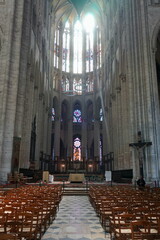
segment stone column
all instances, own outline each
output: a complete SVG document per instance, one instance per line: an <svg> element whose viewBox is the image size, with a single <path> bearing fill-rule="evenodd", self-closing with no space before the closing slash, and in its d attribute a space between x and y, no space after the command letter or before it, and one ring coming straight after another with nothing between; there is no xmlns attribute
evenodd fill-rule
<svg viewBox="0 0 160 240"><path fill-rule="evenodd" d="M24 1L24 14L23 19L22 38L21 52L20 59L21 57L20 64L19 76L18 85L18 91L16 107L15 131L14 134L15 137L19 137L21 139L21 143L19 155L18 157L19 163L18 167L21 167L25 161L25 159L24 155L26 156L26 148L23 149L23 142L26 140L21 138L25 136L23 136L23 130L24 126L23 125L25 106L25 100L26 94L25 96L27 81L27 73L29 72L30 75L30 65L28 62L28 56L30 45L30 35L31 27L30 23L31 11L31 5L30 1L26 0L28 1ZM27 162L27 166L28 166L28 164ZM24 150L24 154L23 153Z"/></svg>
<svg viewBox="0 0 160 240"><path fill-rule="evenodd" d="M87 155L87 125L86 118L87 120L86 114L87 110L85 104L85 102L83 102L83 106L82 113L83 114L82 117L83 115L82 122L83 120L82 125L83 123L82 132L82 152L83 164L84 162L83 166L85 166L85 163Z"/></svg>
<svg viewBox="0 0 160 240"><path fill-rule="evenodd" d="M59 30L59 35L60 41L59 43L61 51L60 50L59 59L59 69L61 69L59 72L58 79L59 83L58 81L59 100L59 101L56 107L55 125L55 129L54 146L54 153L56 160L59 160L60 158L60 149L61 127L61 89L62 73L62 61L63 39L63 26L61 23Z"/></svg>
<svg viewBox="0 0 160 240"><path fill-rule="evenodd" d="M99 117L98 119L97 115L95 115L94 122L94 158L98 160L99 158L99 148L100 142L99 144L100 139L100 135L99 128L100 127L99 124Z"/></svg>
<svg viewBox="0 0 160 240"><path fill-rule="evenodd" d="M36 160L35 164L35 168L37 169L41 168L41 162L39 162L41 155L40 157L40 153L43 149L44 152L43 145L43 133L42 129L44 128L44 117L43 108L44 94L41 92L39 92L38 100L37 113L38 111L37 120L37 130L36 128L37 136L38 136L36 140L36 147L35 160ZM47 134L50 136L51 131ZM42 89L41 87L40 85L40 89Z"/></svg>
<svg viewBox="0 0 160 240"><path fill-rule="evenodd" d="M7 22L6 25L11 27L11 29L7 29L8 31L6 38L9 40L5 42L6 46L6 56L8 53L9 59L6 58L6 68L5 66L6 71L3 76L5 79L3 93L4 93L3 97L2 108L2 117L3 115L2 125L3 133L1 153L1 167L0 176L3 180L7 180L7 173L11 171L12 167L12 159L13 141L15 121L16 109L16 105L18 86L19 73L20 57L21 42L22 30L23 15L24 1L16 1L12 1L6 2L6 12L7 12L5 21Z"/></svg>
<svg viewBox="0 0 160 240"><path fill-rule="evenodd" d="M33 106L29 103L33 101L34 77L32 72L35 71L32 69L31 71L31 63L33 66L33 62L30 62L28 65L27 72L26 87L25 91L25 95L24 114L23 119L22 136L21 147L20 158L20 162L19 167L22 168L27 168L29 167L30 153L30 148L31 132L32 114Z"/></svg>
<svg viewBox="0 0 160 240"><path fill-rule="evenodd" d="M73 114L72 101L70 101L69 109L68 114L68 138L67 153L67 157L69 161L70 162L72 158L73 150ZM70 167L70 164L69 165Z"/></svg>
<svg viewBox="0 0 160 240"><path fill-rule="evenodd" d="M86 56L86 35L83 31L83 49L82 58L84 61L83 60L82 71L82 124L81 133L82 137L81 141L82 147L81 152L82 150L83 167L84 169L85 167L86 158L87 150L87 120L86 122L87 116L87 111L85 101L86 85L86 60L85 62Z"/></svg>
<svg viewBox="0 0 160 240"><path fill-rule="evenodd" d="M71 161L73 157L73 104L72 99L71 97L69 103L68 120L68 138L67 153L67 157L69 164L69 168L71 168ZM71 28L70 36L71 34L70 43L70 73L69 86L69 90L72 91L73 89L73 25Z"/></svg>
<svg viewBox="0 0 160 240"><path fill-rule="evenodd" d="M127 4L126 14L127 18L126 22L127 30L129 33L127 36L128 60L127 58L128 66L128 77L129 81L130 101L130 127L132 135L130 136L131 142L135 141L136 132L141 131L145 141L152 141L152 146L145 149L146 157L145 161L143 164L148 172L144 172L146 178L150 178L154 180L158 178L159 164L160 160L159 145L160 141L159 136L157 133L159 130L159 107L157 93L157 86L153 68L152 61L156 61L152 59L150 44L148 19L146 14L147 10L147 2L143 0L140 1L136 0L135 1Z"/></svg>
<svg viewBox="0 0 160 240"><path fill-rule="evenodd" d="M140 119L140 99L139 90L140 88L139 83L140 79L139 72L139 54L137 50L138 50L139 42L138 43L139 38L138 38L136 15L137 10L135 7L135 3L137 0L133 2L126 2L124 6L125 11L126 31L125 35L126 33L127 39L126 37L127 57L128 69L127 76L129 92L129 100L128 98L129 106L129 110L130 122L129 126L130 132L130 142L134 142L136 138L137 134L137 133L141 127L139 119ZM134 167L136 161L137 163L138 159L135 159L136 155L135 154L131 154L132 163L133 167L133 183L139 173L136 167ZM130 151L134 151L133 149Z"/></svg>
<svg viewBox="0 0 160 240"><path fill-rule="evenodd" d="M54 154L57 160L59 159L60 155L60 131L61 133L60 128L61 121L60 118L61 120L60 109L62 108L56 108L55 124L55 130L54 145ZM59 104L60 106L60 103Z"/></svg>

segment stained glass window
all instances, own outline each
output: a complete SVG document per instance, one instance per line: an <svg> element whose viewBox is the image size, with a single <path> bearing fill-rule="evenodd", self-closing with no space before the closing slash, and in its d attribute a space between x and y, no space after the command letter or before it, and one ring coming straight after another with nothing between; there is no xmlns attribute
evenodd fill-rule
<svg viewBox="0 0 160 240"><path fill-rule="evenodd" d="M95 24L95 20L92 14L87 14L85 17L83 23L84 21L84 28L86 32L86 72L90 72L93 71L93 55L94 49L93 51L94 47L94 32Z"/></svg>
<svg viewBox="0 0 160 240"><path fill-rule="evenodd" d="M79 109L75 109L77 110L74 110L73 117L73 122L76 123L81 123L82 121L81 111Z"/></svg>
<svg viewBox="0 0 160 240"><path fill-rule="evenodd" d="M86 92L93 92L93 85L94 87L93 80L93 75L91 74L87 76L86 81Z"/></svg>
<svg viewBox="0 0 160 240"><path fill-rule="evenodd" d="M70 58L70 25L68 21L67 21L65 25L65 26L63 34L63 42L62 57L62 70L66 72L69 72L69 68L70 64L69 66Z"/></svg>
<svg viewBox="0 0 160 240"><path fill-rule="evenodd" d="M60 54L60 50L59 41L60 40L59 37L59 26L55 32L54 47L54 67L58 68L59 58Z"/></svg>
<svg viewBox="0 0 160 240"><path fill-rule="evenodd" d="M100 157L100 165L102 165L102 153L103 155L102 150L102 136L100 136L99 147L99 149L100 153L99 151Z"/></svg>
<svg viewBox="0 0 160 240"><path fill-rule="evenodd" d="M89 32L91 33L86 33L86 72L90 72L93 71L93 32Z"/></svg>
<svg viewBox="0 0 160 240"><path fill-rule="evenodd" d="M82 79L74 79L73 82L73 92L78 95L81 95L82 93Z"/></svg>
<svg viewBox="0 0 160 240"><path fill-rule="evenodd" d="M68 77L64 76L62 78L62 83L61 81L62 87L62 91L64 92L68 92L69 90L69 81Z"/></svg>
<svg viewBox="0 0 160 240"><path fill-rule="evenodd" d="M73 154L73 161L80 161L81 159L81 142L80 137L79 139L78 137L74 139Z"/></svg>
<svg viewBox="0 0 160 240"><path fill-rule="evenodd" d="M52 121L56 120L55 119L55 110L56 109L52 108Z"/></svg>
<svg viewBox="0 0 160 240"><path fill-rule="evenodd" d="M97 27L96 31L97 33L96 37L97 35L96 44L96 52L97 64L97 68L98 70L101 66L101 53L102 55L101 48L101 32L99 28Z"/></svg>
<svg viewBox="0 0 160 240"><path fill-rule="evenodd" d="M103 115L102 108L100 108L100 114L99 112L100 116L100 120L102 123L103 119Z"/></svg>
<svg viewBox="0 0 160 240"><path fill-rule="evenodd" d="M73 72L76 73L82 73L82 25L80 21L79 20L75 23L74 28L74 53L73 60L74 58L73 63Z"/></svg>

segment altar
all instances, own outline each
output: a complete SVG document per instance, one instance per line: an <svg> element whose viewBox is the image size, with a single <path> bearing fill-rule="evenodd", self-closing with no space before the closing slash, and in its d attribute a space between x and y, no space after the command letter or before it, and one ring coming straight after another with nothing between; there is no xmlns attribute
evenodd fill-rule
<svg viewBox="0 0 160 240"><path fill-rule="evenodd" d="M69 181L73 183L82 183L85 179L85 175L82 173L70 173L69 176Z"/></svg>

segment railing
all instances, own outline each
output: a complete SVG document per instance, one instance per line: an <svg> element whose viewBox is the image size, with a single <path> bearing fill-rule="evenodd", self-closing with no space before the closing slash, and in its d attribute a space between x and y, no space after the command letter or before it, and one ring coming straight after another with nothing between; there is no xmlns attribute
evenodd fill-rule
<svg viewBox="0 0 160 240"><path fill-rule="evenodd" d="M89 190L88 180L86 180L86 192L90 191Z"/></svg>

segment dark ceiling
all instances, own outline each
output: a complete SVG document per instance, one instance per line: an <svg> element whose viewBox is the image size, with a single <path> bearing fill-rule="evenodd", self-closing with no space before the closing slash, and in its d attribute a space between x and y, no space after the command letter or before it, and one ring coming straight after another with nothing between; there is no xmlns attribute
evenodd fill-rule
<svg viewBox="0 0 160 240"><path fill-rule="evenodd" d="M67 0L73 4L76 10L78 15L80 15L85 5L85 4L89 2L89 0Z"/></svg>

